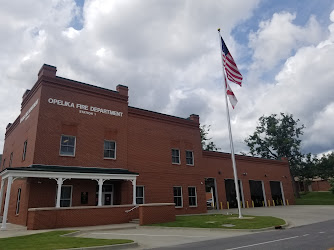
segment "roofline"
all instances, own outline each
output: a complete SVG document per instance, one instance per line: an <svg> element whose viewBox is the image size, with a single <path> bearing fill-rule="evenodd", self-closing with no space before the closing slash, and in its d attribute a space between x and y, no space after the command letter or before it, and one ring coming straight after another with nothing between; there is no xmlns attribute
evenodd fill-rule
<svg viewBox="0 0 334 250"><path fill-rule="evenodd" d="M161 113L136 107L128 106L128 115L139 115L143 117L146 117L160 120L176 122L179 124L183 124L185 125L194 127L199 128L199 123L197 123L193 121L188 118L184 118L166 114Z"/></svg>
<svg viewBox="0 0 334 250"><path fill-rule="evenodd" d="M281 160L269 159L258 157L243 155L238 155L238 154L234 156L236 160L247 161L260 162L267 163L269 162L273 164L285 165L289 165L287 160ZM229 159L231 158L231 154L230 153L215 151L209 151L203 150L202 152L202 156L208 158L212 157L213 158L220 158Z"/></svg>

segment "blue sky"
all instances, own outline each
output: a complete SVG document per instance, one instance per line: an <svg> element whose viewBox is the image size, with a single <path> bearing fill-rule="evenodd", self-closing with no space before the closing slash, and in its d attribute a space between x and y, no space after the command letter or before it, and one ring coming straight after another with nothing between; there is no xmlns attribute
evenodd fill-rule
<svg viewBox="0 0 334 250"><path fill-rule="evenodd" d="M243 87L230 84L238 99L238 105L230 112L236 152L248 152L244 139L253 132L260 116L283 112L292 114L305 125L302 148L305 153L321 154L334 150L334 102L332 96L334 89L332 82L334 75L333 67L334 49L334 2L327 0L316 1L222 0L203 1L199 0L112 0L55 0L51 2L41 0L5 1L0 10L0 26L1 38L0 58L1 94L7 98L0 100L0 148L3 144L6 125L20 115L21 95L35 83L37 72L44 63L57 66L57 75L114 90L117 84L128 85L130 92L129 105L185 118L194 113L199 114L201 123L211 125L210 136L223 151L229 152L228 132L226 125L224 95L217 28L221 28L226 43L244 77Z"/></svg>

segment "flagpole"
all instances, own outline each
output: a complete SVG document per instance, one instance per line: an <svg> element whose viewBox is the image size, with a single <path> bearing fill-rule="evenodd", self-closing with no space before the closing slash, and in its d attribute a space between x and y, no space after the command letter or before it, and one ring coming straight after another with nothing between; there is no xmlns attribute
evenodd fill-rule
<svg viewBox="0 0 334 250"><path fill-rule="evenodd" d="M222 42L221 38L220 29L218 29L218 33L219 37L221 51L220 51L222 63L223 75L225 82L224 81L225 99L226 105L227 121L229 133L230 146L231 152L231 156L233 169L235 186L237 199L238 208L239 218L243 218L241 211L240 196L239 189L239 185L237 176L237 172L235 159L233 142L232 135L229 110L227 98L227 82L225 74L223 61L222 50Z"/></svg>

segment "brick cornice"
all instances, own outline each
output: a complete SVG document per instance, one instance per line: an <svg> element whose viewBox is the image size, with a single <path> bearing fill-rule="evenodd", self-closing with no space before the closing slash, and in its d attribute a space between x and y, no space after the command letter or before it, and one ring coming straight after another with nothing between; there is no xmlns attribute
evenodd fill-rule
<svg viewBox="0 0 334 250"><path fill-rule="evenodd" d="M151 119L163 122L181 125L195 128L199 128L199 123L197 123L189 119L182 118L169 115L156 112L142 109L129 106L128 111L128 115L130 116L134 116L142 118Z"/></svg>

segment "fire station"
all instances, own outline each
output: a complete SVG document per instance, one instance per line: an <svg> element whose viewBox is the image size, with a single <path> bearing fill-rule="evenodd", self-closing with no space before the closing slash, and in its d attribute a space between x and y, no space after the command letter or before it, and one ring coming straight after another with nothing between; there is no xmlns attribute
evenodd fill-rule
<svg viewBox="0 0 334 250"><path fill-rule="evenodd" d="M2 229L6 229L7 222L26 226L31 229L53 228L124 223L136 218L140 218L140 224L167 221L179 214L191 214L206 213L207 209L227 209L237 206L230 153L203 151L201 144L199 116L192 113L187 119L128 106L128 87L119 84L115 91L64 78L56 75L56 67L44 64L38 74L38 79L31 89L23 94L20 114L14 122L7 124L1 168L0 212L3 218ZM242 207L283 205L295 203L287 159L273 160L237 155L236 159Z"/></svg>

